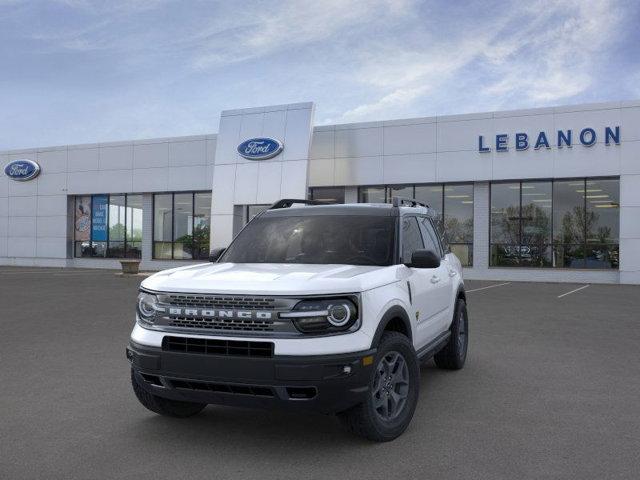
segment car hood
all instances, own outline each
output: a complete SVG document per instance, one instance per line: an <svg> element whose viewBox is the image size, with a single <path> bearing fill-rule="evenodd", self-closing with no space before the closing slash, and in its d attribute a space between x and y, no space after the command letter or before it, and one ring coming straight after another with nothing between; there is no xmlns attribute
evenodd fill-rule
<svg viewBox="0 0 640 480"><path fill-rule="evenodd" d="M142 287L153 291L204 293L301 295L361 292L397 281L397 267L337 265L299 264L261 264L211 263L189 266L158 272L142 282Z"/></svg>

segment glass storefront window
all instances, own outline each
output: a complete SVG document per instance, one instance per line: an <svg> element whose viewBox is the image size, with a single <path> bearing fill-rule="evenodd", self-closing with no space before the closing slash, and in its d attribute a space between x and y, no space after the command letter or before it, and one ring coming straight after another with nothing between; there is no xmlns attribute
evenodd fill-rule
<svg viewBox="0 0 640 480"><path fill-rule="evenodd" d="M533 266L542 267L551 265L551 238L552 184L549 180L541 182L520 182L492 183L491 188L491 266Z"/></svg>
<svg viewBox="0 0 640 480"><path fill-rule="evenodd" d="M386 198L387 202L391 202L393 197L399 197L411 199L414 198L414 189L413 185L402 185L400 186L394 186L388 187L387 196Z"/></svg>
<svg viewBox="0 0 640 480"><path fill-rule="evenodd" d="M142 249L142 238L143 224L142 220L143 216L143 200L142 195L127 195L126 212L126 216L127 220L126 225L126 233L127 243L126 256L130 258L140 258Z"/></svg>
<svg viewBox="0 0 640 480"><path fill-rule="evenodd" d="M192 259L193 207L193 193L178 193L174 194L173 229L173 259Z"/></svg>
<svg viewBox="0 0 640 480"><path fill-rule="evenodd" d="M463 184L455 185L444 185L444 205L443 203L444 232L451 251L458 257L463 265L467 266L472 264L473 238L473 184Z"/></svg>
<svg viewBox="0 0 640 480"><path fill-rule="evenodd" d="M407 185L359 187L358 192L359 203L381 203L390 202L394 196L413 198L428 205L435 212L435 221L439 231L443 232L451 251L456 254L464 266L471 266L473 262L473 184L436 184L432 185Z"/></svg>
<svg viewBox="0 0 640 480"><path fill-rule="evenodd" d="M124 257L125 231L126 214L125 199L125 195L111 195L109 199L108 228L109 228L108 237L108 252L107 256L114 258Z"/></svg>
<svg viewBox="0 0 640 480"><path fill-rule="evenodd" d="M382 186L380 187L362 187L358 189L358 197L360 203L386 203L386 188Z"/></svg>
<svg viewBox="0 0 640 480"><path fill-rule="evenodd" d="M75 198L74 237L74 256L79 257L89 257L120 258L124 257L141 258L142 226L142 195L134 194L104 195L79 196Z"/></svg>
<svg viewBox="0 0 640 480"><path fill-rule="evenodd" d="M172 259L172 226L173 198L172 194L154 194L154 228L153 257L157 259Z"/></svg>
<svg viewBox="0 0 640 480"><path fill-rule="evenodd" d="M551 265L552 250L551 246L552 222L552 181L544 182L522 182L521 187L521 215L520 266L526 266L543 267Z"/></svg>
<svg viewBox="0 0 640 480"><path fill-rule="evenodd" d="M246 205L244 224L248 223L250 221L257 215L269 209L270 205L266 204L258 204L256 205Z"/></svg>
<svg viewBox="0 0 640 480"><path fill-rule="evenodd" d="M210 240L210 226L211 192L181 192L178 193L154 194L154 217L153 259L208 259Z"/></svg>
<svg viewBox="0 0 640 480"><path fill-rule="evenodd" d="M328 203L345 204L345 187L315 187L310 189L310 200L318 200L325 201Z"/></svg>
<svg viewBox="0 0 640 480"><path fill-rule="evenodd" d="M194 210L193 243L194 258L203 259L208 257L210 249L210 217L212 197L211 193L204 192L194 194Z"/></svg>
<svg viewBox="0 0 640 480"><path fill-rule="evenodd" d="M577 268L618 268L619 218L619 179L576 179L575 180L506 182L491 184L491 232L490 236L491 266L501 266Z"/></svg>
<svg viewBox="0 0 640 480"><path fill-rule="evenodd" d="M442 215L443 209L443 185L419 185L415 187L415 199L427 205L437 213L436 222L441 231L444 231L444 227Z"/></svg>
<svg viewBox="0 0 640 480"><path fill-rule="evenodd" d="M74 256L79 257L87 257L91 256L91 196L77 196L75 200L74 237L75 242L74 251Z"/></svg>

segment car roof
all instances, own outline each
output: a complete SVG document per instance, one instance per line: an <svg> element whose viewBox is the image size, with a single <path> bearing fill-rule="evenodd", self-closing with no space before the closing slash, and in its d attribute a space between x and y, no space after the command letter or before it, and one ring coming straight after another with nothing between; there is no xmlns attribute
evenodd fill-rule
<svg viewBox="0 0 640 480"><path fill-rule="evenodd" d="M428 209L424 207L394 207L390 204L384 203L354 203L350 204L305 205L294 205L288 208L282 208L272 209L264 211L262 215L270 217L306 216L325 215L382 216L394 217L403 214L413 213L414 214L428 214Z"/></svg>

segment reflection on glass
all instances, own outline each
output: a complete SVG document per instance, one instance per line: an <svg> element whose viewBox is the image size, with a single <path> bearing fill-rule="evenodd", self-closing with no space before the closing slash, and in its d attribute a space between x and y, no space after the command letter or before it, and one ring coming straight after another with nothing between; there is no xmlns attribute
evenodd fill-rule
<svg viewBox="0 0 640 480"><path fill-rule="evenodd" d="M172 194L156 194L154 197L154 252L153 257L159 259L172 259L172 218L173 214L172 201Z"/></svg>
<svg viewBox="0 0 640 480"><path fill-rule="evenodd" d="M520 225L520 187L519 183L493 183L491 186L491 243L515 246L519 245Z"/></svg>
<svg viewBox="0 0 640 480"><path fill-rule="evenodd" d="M587 180L586 185L586 189L584 193L586 201L587 220L586 225L586 243L604 244L619 243L619 180Z"/></svg>
<svg viewBox="0 0 640 480"><path fill-rule="evenodd" d="M318 200L325 201L329 203L345 204L345 187L315 187L310 190L310 199L314 200Z"/></svg>
<svg viewBox="0 0 640 480"><path fill-rule="evenodd" d="M125 199L125 195L112 195L109 197L108 218L108 251L107 255L110 257L124 257L125 224L126 220Z"/></svg>
<svg viewBox="0 0 640 480"><path fill-rule="evenodd" d="M490 254L492 266L508 266L512 265L541 267L607 269L618 267L619 217L619 179L577 179L557 181L532 181L505 183L495 183L491 185L491 239Z"/></svg>
<svg viewBox="0 0 640 480"><path fill-rule="evenodd" d="M247 205L246 218L246 223L247 223L252 220L255 216L262 212L266 210L271 206L269 205Z"/></svg>
<svg viewBox="0 0 640 480"><path fill-rule="evenodd" d="M74 229L74 257L94 257L121 258L125 256L137 258L141 257L142 229L142 195L128 194L113 195L100 194L89 196L79 196L75 198Z"/></svg>
<svg viewBox="0 0 640 480"><path fill-rule="evenodd" d="M211 200L211 193L194 193L194 214L193 237L193 259L207 259L208 257L210 242L210 222Z"/></svg>
<svg viewBox="0 0 640 480"><path fill-rule="evenodd" d="M174 226L173 235L174 245L173 254L175 259L188 259L192 258L193 209L193 193L181 193L174 195Z"/></svg>
<svg viewBox="0 0 640 480"><path fill-rule="evenodd" d="M444 185L444 203L443 207L444 219L444 230L446 237L451 249L454 253L458 252L460 260L463 265L472 265L472 260L471 256L473 239L473 184L460 184L458 185Z"/></svg>
<svg viewBox="0 0 640 480"><path fill-rule="evenodd" d="M585 184L584 180L571 180L567 181L555 181L553 187L553 221L554 243L561 244L583 244L585 239L585 203L584 192Z"/></svg>
<svg viewBox="0 0 640 480"><path fill-rule="evenodd" d="M551 216L552 208L552 184L549 180L545 182L522 182L521 187L521 218L520 265L540 267L551 265L551 244L552 220Z"/></svg>
<svg viewBox="0 0 640 480"><path fill-rule="evenodd" d="M444 227L442 214L443 210L443 185L439 184L440 185L421 185L415 187L415 199L429 206L436 214L435 220L440 231L444 231Z"/></svg>
<svg viewBox="0 0 640 480"><path fill-rule="evenodd" d="M386 187L363 187L359 189L359 203L386 203L386 195L385 197Z"/></svg>
<svg viewBox="0 0 640 480"><path fill-rule="evenodd" d="M141 258L143 220L143 202L142 195L127 195L126 202L126 256L129 258Z"/></svg>
<svg viewBox="0 0 640 480"><path fill-rule="evenodd" d="M412 185L405 185L403 186L394 186L388 187L388 190L386 198L388 202L391 202L393 197L400 197L408 199L414 199L414 189Z"/></svg>

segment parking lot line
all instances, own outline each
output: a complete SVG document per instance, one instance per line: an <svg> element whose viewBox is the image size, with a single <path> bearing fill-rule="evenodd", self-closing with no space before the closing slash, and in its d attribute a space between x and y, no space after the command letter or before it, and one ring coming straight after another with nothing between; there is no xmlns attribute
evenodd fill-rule
<svg viewBox="0 0 640 480"><path fill-rule="evenodd" d="M465 293L468 293L493 288L510 284L512 282L503 282L505 283L495 284L491 285L474 289L468 290L467 289Z"/></svg>
<svg viewBox="0 0 640 480"><path fill-rule="evenodd" d="M583 286L565 293L558 296L557 298L561 298L584 289L590 286L589 284Z"/></svg>

